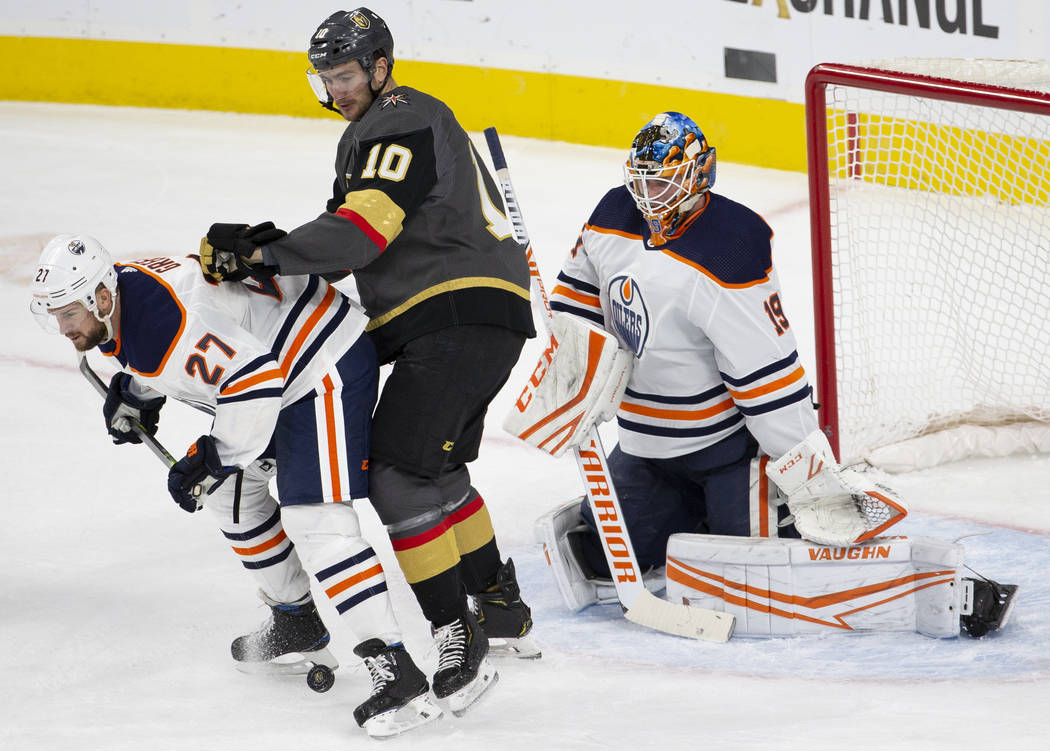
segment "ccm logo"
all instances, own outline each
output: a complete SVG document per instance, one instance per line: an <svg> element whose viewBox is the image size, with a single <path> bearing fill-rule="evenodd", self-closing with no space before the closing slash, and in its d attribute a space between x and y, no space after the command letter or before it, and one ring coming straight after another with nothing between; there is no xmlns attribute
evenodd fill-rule
<svg viewBox="0 0 1050 751"><path fill-rule="evenodd" d="M552 333L548 346L541 357L515 404L518 411L523 414L531 401L535 391L539 386L551 363L555 352L559 346L556 339Z"/></svg>
<svg viewBox="0 0 1050 751"><path fill-rule="evenodd" d="M823 465L823 460L811 454L807 479L811 479L821 472ZM799 452L778 468L777 471L779 475L783 475L804 459L803 453Z"/></svg>

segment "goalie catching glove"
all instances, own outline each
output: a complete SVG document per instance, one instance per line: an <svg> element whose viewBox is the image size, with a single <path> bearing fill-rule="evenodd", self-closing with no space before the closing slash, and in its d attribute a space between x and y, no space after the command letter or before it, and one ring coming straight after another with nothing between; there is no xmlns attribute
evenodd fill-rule
<svg viewBox="0 0 1050 751"><path fill-rule="evenodd" d="M200 263L205 276L217 282L228 281L240 281L250 276L273 276L276 269L250 260L256 249L285 236L286 232L276 228L272 222L264 222L255 226L232 223L216 223L210 227L206 237L201 239L200 254Z"/></svg>
<svg viewBox="0 0 1050 751"><path fill-rule="evenodd" d="M574 316L560 313L553 316L550 342L520 396L504 419L503 428L520 439L557 457L567 449L585 443L593 426L614 416L626 389L634 359L631 353L620 349L614 336Z"/></svg>
<svg viewBox="0 0 1050 751"><path fill-rule="evenodd" d="M824 432L817 430L777 460L769 462L765 471L785 496L796 529L803 538L821 544L843 546L864 542L880 535L907 515L907 509L895 491L866 477L858 470L838 466Z"/></svg>

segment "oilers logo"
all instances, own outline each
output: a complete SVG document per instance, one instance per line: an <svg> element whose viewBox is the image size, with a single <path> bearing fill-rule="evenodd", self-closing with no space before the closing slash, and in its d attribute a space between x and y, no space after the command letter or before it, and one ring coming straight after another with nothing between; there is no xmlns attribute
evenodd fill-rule
<svg viewBox="0 0 1050 751"><path fill-rule="evenodd" d="M69 242L67 248L70 253L76 255L82 255L85 251L85 247L81 240L76 239Z"/></svg>
<svg viewBox="0 0 1050 751"><path fill-rule="evenodd" d="M613 330L620 342L637 357L641 356L646 343L649 331L649 317L641 291L634 280L627 276L620 276L611 280L608 290L611 309Z"/></svg>

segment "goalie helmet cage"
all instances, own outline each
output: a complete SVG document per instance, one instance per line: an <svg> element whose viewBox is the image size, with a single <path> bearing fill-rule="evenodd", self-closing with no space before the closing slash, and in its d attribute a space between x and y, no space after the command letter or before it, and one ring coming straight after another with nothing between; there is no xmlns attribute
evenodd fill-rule
<svg viewBox="0 0 1050 751"><path fill-rule="evenodd" d="M1038 425L1039 441L1049 439L1050 385L1050 62L908 59L856 66L825 64L814 67L805 81L819 418L840 461L867 459L876 465L880 449L912 439L907 455L915 454L915 438L956 426ZM967 442L955 437L899 471L964 457L952 451ZM1000 428L988 428L991 442L1002 441ZM1014 449L992 447L986 453L1008 454ZM965 454L985 453L981 447L971 447Z"/></svg>

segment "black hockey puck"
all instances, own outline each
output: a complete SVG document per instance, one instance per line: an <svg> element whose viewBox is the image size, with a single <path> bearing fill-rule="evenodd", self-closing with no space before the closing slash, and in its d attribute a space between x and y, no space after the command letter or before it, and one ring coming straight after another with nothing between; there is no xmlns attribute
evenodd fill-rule
<svg viewBox="0 0 1050 751"><path fill-rule="evenodd" d="M316 665L311 668L307 674L307 684L311 690L320 693L327 692L333 685L335 681L335 676L333 670L327 666L323 665Z"/></svg>

